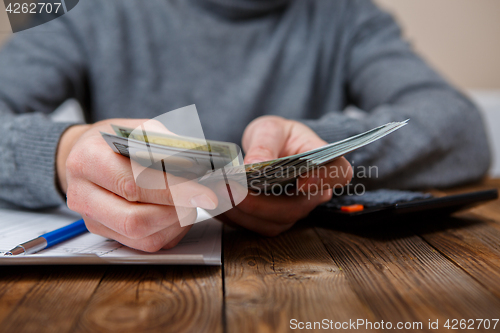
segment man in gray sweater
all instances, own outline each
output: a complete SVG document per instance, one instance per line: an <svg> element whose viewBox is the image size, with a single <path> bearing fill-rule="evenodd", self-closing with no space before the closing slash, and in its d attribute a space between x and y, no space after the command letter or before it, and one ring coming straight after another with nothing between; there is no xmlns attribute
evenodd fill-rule
<svg viewBox="0 0 500 333"><path fill-rule="evenodd" d="M109 131L110 122L136 127L142 121L129 118L153 118L167 111L191 104L197 104L205 136L210 139L241 143L246 152L245 162L271 159L303 151L356 134L391 121L412 120L405 128L350 155L348 160L356 166L377 166L377 177L361 180L370 187L414 188L447 186L480 179L489 167L490 155L483 125L476 107L423 62L400 37L400 29L391 17L367 0L83 0L69 13L42 26L47 32L39 32L37 28L17 33L0 51L0 199L35 209L63 204L66 193L69 207L83 215L90 230L136 248L151 251L175 245L187 231L176 220L167 194L138 188L130 175L130 163L107 148L98 131ZM224 219L264 234L273 235L285 230L331 196L329 190L308 198L249 196L236 208L226 212ZM88 125L52 122L47 115L68 98L76 98L83 107ZM186 206L212 208L217 205L217 197L207 188L192 185L184 198ZM351 174L324 180L331 184L347 184ZM353 117L342 112L348 106L356 106L358 117ZM334 165L349 169L349 163L343 158Z"/></svg>

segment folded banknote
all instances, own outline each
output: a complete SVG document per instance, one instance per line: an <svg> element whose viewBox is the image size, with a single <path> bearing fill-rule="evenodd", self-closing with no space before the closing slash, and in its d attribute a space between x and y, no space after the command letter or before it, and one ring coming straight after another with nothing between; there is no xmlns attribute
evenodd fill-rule
<svg viewBox="0 0 500 333"><path fill-rule="evenodd" d="M176 176L191 180L195 179L202 183L220 180L240 179L243 173L250 188L268 188L276 184L287 184L292 182L300 176L329 163L344 155L380 139L406 125L408 120L401 122L392 122L375 128L363 133L305 152L268 161L244 165L238 146L234 143L200 139L172 134L148 131L139 128L133 129L117 125L112 125L115 135L101 132L103 137L111 148L116 152L146 166L170 173Z"/></svg>

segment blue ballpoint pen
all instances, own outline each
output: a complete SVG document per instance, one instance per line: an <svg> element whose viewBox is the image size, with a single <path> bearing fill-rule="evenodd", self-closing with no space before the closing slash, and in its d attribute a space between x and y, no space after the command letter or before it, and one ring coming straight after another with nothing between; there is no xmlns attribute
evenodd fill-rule
<svg viewBox="0 0 500 333"><path fill-rule="evenodd" d="M47 233L29 241L21 244L17 246L11 250L5 253L6 256L13 255L23 255L35 253L44 249L55 245L88 231L86 227L83 218L71 224L53 231Z"/></svg>

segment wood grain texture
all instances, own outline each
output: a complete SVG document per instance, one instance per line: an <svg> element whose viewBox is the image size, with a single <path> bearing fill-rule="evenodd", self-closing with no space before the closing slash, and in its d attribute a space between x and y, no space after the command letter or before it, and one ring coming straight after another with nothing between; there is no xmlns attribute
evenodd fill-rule
<svg viewBox="0 0 500 333"><path fill-rule="evenodd" d="M176 266L48 266L0 267L0 332L238 332L290 332L290 319L313 322L327 319L339 322L360 319L372 321L417 321L422 322L424 331L429 320L439 319L441 331L448 332L442 326L447 319L498 318L500 309L500 200L448 218L441 218L408 227L364 234L355 234L336 230L312 220L305 221L278 237L265 238L245 230L224 228L224 267ZM449 190L447 194L495 187L500 188L500 181L494 180L478 186Z"/></svg>
<svg viewBox="0 0 500 333"><path fill-rule="evenodd" d="M329 255L312 228L303 226L297 226L276 238L265 238L241 229L225 228L224 238L225 302L227 332L290 332L290 320L320 322L324 319L343 321L359 317L370 319L374 318L372 312L365 307L347 281L345 272L340 270Z"/></svg>
<svg viewBox="0 0 500 333"><path fill-rule="evenodd" d="M442 255L421 238L411 233L395 234L388 231L378 235L362 236L317 227L318 233L337 264L342 267L357 294L373 312L378 320L397 322L422 322L424 331L429 320L439 320L442 324L448 319L497 318L500 311L500 299L494 296L473 278ZM441 331L448 331L441 326Z"/></svg>
<svg viewBox="0 0 500 333"><path fill-rule="evenodd" d="M485 221L470 216L469 218L451 219L449 220L447 229L437 232L428 229L420 235L438 251L457 265L478 281L500 299L500 230Z"/></svg>
<svg viewBox="0 0 500 333"><path fill-rule="evenodd" d="M500 298L500 199L477 207L466 212L458 214L453 218L444 219L437 224L433 224L419 230L420 235L437 250L478 281L496 296ZM491 181L486 185L465 188L458 191L470 191L494 187L500 188L500 182Z"/></svg>
<svg viewBox="0 0 500 333"><path fill-rule="evenodd" d="M183 266L119 266L110 268L74 327L74 332L216 332L222 332L222 309L223 305L221 267Z"/></svg>
<svg viewBox="0 0 500 333"><path fill-rule="evenodd" d="M33 270L28 267L1 267L0 271L0 331L1 329L3 320L5 319L9 320L9 314L23 298L28 292L38 281L40 278L39 270Z"/></svg>
<svg viewBox="0 0 500 333"><path fill-rule="evenodd" d="M31 266L27 267L2 267L2 271L0 281L2 293L0 300L3 320L0 326L0 332L68 332L92 295L105 271L105 267L65 266Z"/></svg>

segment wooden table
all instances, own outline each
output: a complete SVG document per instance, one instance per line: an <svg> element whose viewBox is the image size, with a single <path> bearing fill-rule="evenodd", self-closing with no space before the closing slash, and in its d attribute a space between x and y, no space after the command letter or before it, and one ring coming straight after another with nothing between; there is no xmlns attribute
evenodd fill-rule
<svg viewBox="0 0 500 333"><path fill-rule="evenodd" d="M370 321L374 329L361 324L357 331L372 331L383 321L386 328L389 321L394 329L398 323L417 329L420 322L424 331L449 331L444 325L460 319L473 319L475 332L480 322L475 319L490 319L490 329L485 332L500 331L500 322L493 330L494 319L500 319L500 203L496 201L453 217L426 221L426 226L386 230L380 233L362 235L339 231L311 219L301 222L289 231L275 238L265 238L244 230L225 229L223 241L223 267L168 266L122 266L0 267L0 332L141 332L280 332L310 322L332 325L346 325L359 320ZM491 180L467 190L500 187L500 180ZM438 320L439 330L428 330L429 323Z"/></svg>

